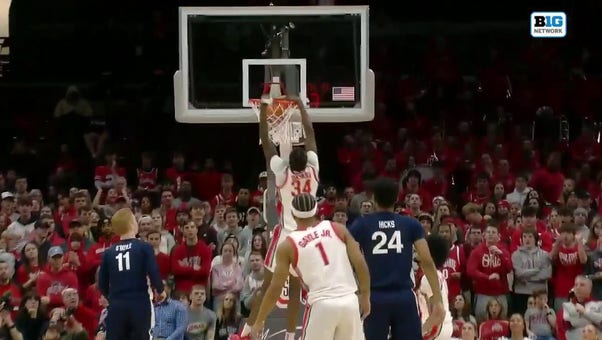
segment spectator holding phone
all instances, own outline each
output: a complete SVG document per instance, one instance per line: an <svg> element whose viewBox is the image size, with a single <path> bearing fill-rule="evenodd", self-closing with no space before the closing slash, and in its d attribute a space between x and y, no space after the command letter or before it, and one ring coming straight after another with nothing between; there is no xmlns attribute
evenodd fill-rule
<svg viewBox="0 0 602 340"><path fill-rule="evenodd" d="M589 278L580 275L575 278L573 288L569 294L568 302L564 302L558 312L557 321L557 340L583 340L583 331L589 324L602 325L602 302L594 301L591 296L592 282ZM596 329L600 337L600 329Z"/></svg>

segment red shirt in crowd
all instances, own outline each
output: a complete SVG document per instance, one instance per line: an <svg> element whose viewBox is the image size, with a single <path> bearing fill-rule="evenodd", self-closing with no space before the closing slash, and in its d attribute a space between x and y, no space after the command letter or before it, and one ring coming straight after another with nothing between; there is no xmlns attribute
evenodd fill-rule
<svg viewBox="0 0 602 340"><path fill-rule="evenodd" d="M160 252L156 254L156 259L160 274L162 278L162 279L166 280L170 274L171 272L171 261L170 256L164 253Z"/></svg>
<svg viewBox="0 0 602 340"><path fill-rule="evenodd" d="M571 148L570 148L572 159L576 164L581 164L584 162L593 161L599 159L602 152L602 149L599 143L594 140L588 140L580 136L578 139L571 143Z"/></svg>
<svg viewBox="0 0 602 340"><path fill-rule="evenodd" d="M579 259L578 248L577 244L571 247L566 247L560 244L558 254L554 261L554 274L552 280L553 280L554 296L561 298L568 298L569 292L574 286L575 278L583 273L583 265Z"/></svg>
<svg viewBox="0 0 602 340"><path fill-rule="evenodd" d="M15 284L11 282L7 284L0 284L0 296L3 296L9 292L10 292L10 303L13 307L12 316L15 317L21 302L22 295L21 292L21 288Z"/></svg>
<svg viewBox="0 0 602 340"><path fill-rule="evenodd" d="M178 230L177 215L177 209L172 207L166 209L163 205L160 209L161 214L163 218L164 228L166 230L172 233L173 234Z"/></svg>
<svg viewBox="0 0 602 340"><path fill-rule="evenodd" d="M507 336L510 333L508 321L504 320L486 320L480 324L479 329L480 340L495 340L501 337Z"/></svg>
<svg viewBox="0 0 602 340"><path fill-rule="evenodd" d="M264 189L260 188L258 188L258 189L251 193L250 199L250 203L253 207L254 206L262 208L263 206L263 199Z"/></svg>
<svg viewBox="0 0 602 340"><path fill-rule="evenodd" d="M60 224L54 228L62 228L64 236L69 234L69 223L75 219L79 217L77 211L73 205L69 205L68 207L60 207L55 216L55 221L59 221Z"/></svg>
<svg viewBox="0 0 602 340"><path fill-rule="evenodd" d="M465 271L466 261L463 247L459 245L453 245L450 250L448 257L443 267L442 272L446 280L448 287L448 298L450 303L453 304L456 296L461 294L461 285L462 275L465 275ZM461 274L458 278L456 274Z"/></svg>
<svg viewBox="0 0 602 340"><path fill-rule="evenodd" d="M87 307L80 303L80 305L74 310L73 317L81 323L83 327L87 332L90 339L94 338L96 333L96 329L98 325L98 321L96 313L91 309Z"/></svg>
<svg viewBox="0 0 602 340"><path fill-rule="evenodd" d="M219 205L223 205L232 207L235 205L236 201L236 195L232 192L228 194L226 194L222 192L216 195L212 198L210 202L212 210L213 211L214 211L216 206Z"/></svg>
<svg viewBox="0 0 602 340"><path fill-rule="evenodd" d="M76 274L78 281L79 287L76 287L81 296L86 290L91 281L92 276L88 275L89 272L87 262L86 253L84 250L85 244L85 240L78 241L80 245L78 249L73 249L72 244L71 237L69 237L65 245L65 253L63 259L63 267L72 270ZM79 263L70 260L71 254L75 254Z"/></svg>
<svg viewBox="0 0 602 340"><path fill-rule="evenodd" d="M490 201L491 201L491 194L489 193L484 194L480 195L478 193L474 192L466 192L462 194L462 201L465 203L474 203L478 205L483 205Z"/></svg>
<svg viewBox="0 0 602 340"><path fill-rule="evenodd" d="M327 200L322 201L318 206L318 216L321 220L331 218L334 212L336 200L335 202L334 200L331 202Z"/></svg>
<svg viewBox="0 0 602 340"><path fill-rule="evenodd" d="M113 175L113 170L111 166L104 165L100 165L95 168L94 176L94 180L97 181L103 182L103 183L114 180ZM126 177L126 172L125 168L121 167L116 167L115 172L118 176L122 177Z"/></svg>
<svg viewBox="0 0 602 340"><path fill-rule="evenodd" d="M467 275L473 279L473 293L478 294L491 296L506 295L509 291L507 276L513 269L509 252L498 243L498 247L503 253L499 255L490 252L485 242L483 242L471 252L467 265ZM499 279L489 279L489 276L495 273L499 275Z"/></svg>
<svg viewBox="0 0 602 340"><path fill-rule="evenodd" d="M101 313L103 308L100 304L100 299L102 294L96 284L91 284L86 290L85 298L83 302L85 306L94 311L97 320Z"/></svg>
<svg viewBox="0 0 602 340"><path fill-rule="evenodd" d="M165 177L174 184L176 185L176 191L178 188L179 184L183 181L191 181L191 174L187 171L183 170L181 171L172 166L165 171Z"/></svg>
<svg viewBox="0 0 602 340"><path fill-rule="evenodd" d="M564 182L564 176L562 172L552 172L547 168L543 167L545 168L541 168L534 173L530 183L529 184L533 189L540 193L543 198L546 202L552 203L556 203L561 196Z"/></svg>
<svg viewBox="0 0 602 340"><path fill-rule="evenodd" d="M158 183L158 168L152 168L148 170L143 169L138 167L137 171L137 178L138 182L137 183L138 187L147 190L152 190L156 188Z"/></svg>
<svg viewBox="0 0 602 340"><path fill-rule="evenodd" d="M55 231L54 231L47 237L48 242L50 242L51 246L60 246L64 245L66 241Z"/></svg>
<svg viewBox="0 0 602 340"><path fill-rule="evenodd" d="M35 273L41 270L42 269L38 266L31 266L28 272L27 267L23 264L18 267L16 274L16 280L19 285L23 286L30 278L30 274ZM35 280L33 284L34 285L30 286L35 288Z"/></svg>
<svg viewBox="0 0 602 340"><path fill-rule="evenodd" d="M194 284L207 285L208 279L210 274L212 258L212 251L202 240L198 240L197 244L190 246L184 243L176 245L173 249L171 255L171 268L175 283L175 290L188 293Z"/></svg>
<svg viewBox="0 0 602 340"><path fill-rule="evenodd" d="M58 271L54 272L49 269L47 271L43 271L38 278L36 287L37 293L40 297L48 297L50 301L48 305L48 310L62 306L62 291L66 288L70 288L79 289L78 279L74 272L67 268L62 268Z"/></svg>
<svg viewBox="0 0 602 340"><path fill-rule="evenodd" d="M105 250L113 244L119 241L119 236L113 236L109 238L101 236L96 243L92 244L87 251L86 259L87 265L87 271L93 275L96 271L100 264Z"/></svg>
<svg viewBox="0 0 602 340"><path fill-rule="evenodd" d="M211 200L214 196L220 192L221 188L221 180L222 174L214 170L206 171L208 170L202 172L193 174L193 179L194 191L199 199L203 201L207 201Z"/></svg>
<svg viewBox="0 0 602 340"><path fill-rule="evenodd" d="M446 197L447 195L449 184L446 179L439 179L434 177L430 179L423 182L421 187L431 196L429 197L434 197L441 196Z"/></svg>

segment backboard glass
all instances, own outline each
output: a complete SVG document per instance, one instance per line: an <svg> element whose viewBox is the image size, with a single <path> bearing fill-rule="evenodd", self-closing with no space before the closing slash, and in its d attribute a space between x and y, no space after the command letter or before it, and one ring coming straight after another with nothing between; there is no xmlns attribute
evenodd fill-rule
<svg viewBox="0 0 602 340"><path fill-rule="evenodd" d="M257 123L257 117L253 112L249 103L249 98L260 98L267 86L266 68L278 67L287 70L282 80L283 93L297 93L309 104L309 112L314 122L368 121L374 117L374 73L368 68L369 10L367 6L266 6L262 7L180 7L180 68L174 77L176 120L183 123ZM286 31L286 43L280 42L284 55L274 57L267 45L270 39Z"/></svg>

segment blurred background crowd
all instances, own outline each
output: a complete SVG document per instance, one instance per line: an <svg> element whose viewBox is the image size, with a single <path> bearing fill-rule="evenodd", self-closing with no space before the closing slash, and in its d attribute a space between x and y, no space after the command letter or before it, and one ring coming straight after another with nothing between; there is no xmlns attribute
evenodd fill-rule
<svg viewBox="0 0 602 340"><path fill-rule="evenodd" d="M533 335L540 339L597 339L602 318L602 261L602 209L602 149L600 145L602 82L598 28L590 26L601 6L592 0L555 8L565 10L571 19L566 40L530 39L526 22L531 11L549 9L512 1L497 5L442 4L424 16L425 4L407 4L404 12L392 11L384 4L371 5L371 66L377 76L377 108L374 122L316 125L322 175L319 216L350 224L356 216L373 212L369 182L375 176L389 176L400 180L398 212L419 218L427 232L447 236L452 250L445 266L457 337L486 340ZM0 291L5 308L0 313L0 339L93 339L102 327L104 302L93 281L103 250L114 241L109 217L119 207L130 206L137 212L142 236L154 246L164 279L171 284L174 298L157 307L157 338L224 339L236 332L252 295L261 284L268 233L261 214L263 191L266 187L265 162L257 141L257 125L198 126L174 123L172 75L177 68L177 5L201 5L193 1L112 3L67 1L60 4L13 0L11 8L10 37L2 39L0 91L0 233ZM219 1L219 5L266 5L255 1L240 3ZM336 5L361 4L354 1L336 1Z"/></svg>

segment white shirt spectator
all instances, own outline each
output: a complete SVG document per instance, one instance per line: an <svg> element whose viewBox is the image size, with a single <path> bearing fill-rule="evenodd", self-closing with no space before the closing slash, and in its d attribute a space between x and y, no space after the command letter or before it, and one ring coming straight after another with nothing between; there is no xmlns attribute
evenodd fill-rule
<svg viewBox="0 0 602 340"><path fill-rule="evenodd" d="M506 199L510 204L517 203L521 206L523 206L526 199L527 195L532 189L533 188L528 187L521 191L519 191L516 187L512 193L506 195Z"/></svg>

